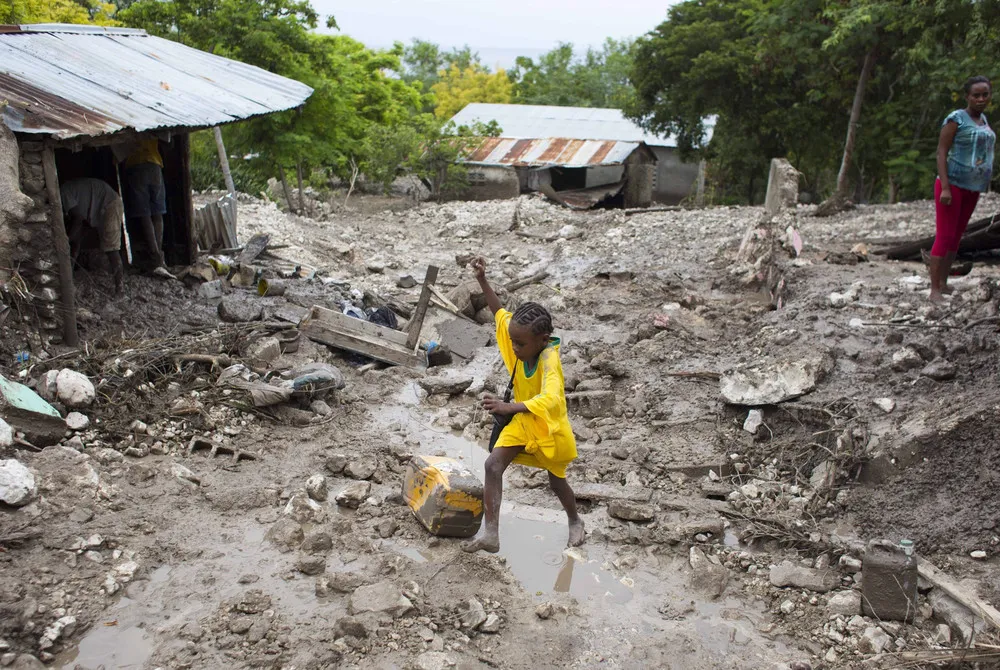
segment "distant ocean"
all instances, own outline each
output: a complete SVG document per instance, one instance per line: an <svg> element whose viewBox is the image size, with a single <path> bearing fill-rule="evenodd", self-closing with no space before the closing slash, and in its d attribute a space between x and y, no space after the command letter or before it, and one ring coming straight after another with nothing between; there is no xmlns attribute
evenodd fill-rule
<svg viewBox="0 0 1000 670"><path fill-rule="evenodd" d="M501 47L497 48L489 47L478 47L469 45L473 52L478 54L482 63L493 71L501 68L507 70L514 67L516 58L520 56L524 56L535 59L552 49ZM587 45L576 45L577 56L586 51ZM388 48L392 45L368 44L370 48ZM451 47L441 46L443 50L450 51Z"/></svg>

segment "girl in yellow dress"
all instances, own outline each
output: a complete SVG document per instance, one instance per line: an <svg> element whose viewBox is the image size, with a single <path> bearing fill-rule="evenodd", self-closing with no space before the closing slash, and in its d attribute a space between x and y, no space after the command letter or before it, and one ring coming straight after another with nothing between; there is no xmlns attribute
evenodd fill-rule
<svg viewBox="0 0 1000 670"><path fill-rule="evenodd" d="M486 262L480 257L471 262L473 270L495 319L498 347L508 372L513 374L513 403L489 395L482 403L491 414L511 416L511 420L504 428L486 462L484 491L485 525L481 534L463 545L463 549L473 552L481 549L493 553L499 550L499 514L502 500L503 474L511 462L547 470L550 486L565 509L569 523L568 546L580 546L585 540L584 524L577 512L574 494L566 480L566 468L577 456L575 440L567 414L563 374L559 354L560 339L552 337L553 328L550 313L538 303L524 303L513 313L504 309L485 276Z"/></svg>

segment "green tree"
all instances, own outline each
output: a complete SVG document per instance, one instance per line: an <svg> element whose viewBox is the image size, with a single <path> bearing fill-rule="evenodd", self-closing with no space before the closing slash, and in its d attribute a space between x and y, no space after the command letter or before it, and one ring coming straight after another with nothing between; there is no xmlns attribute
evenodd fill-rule
<svg viewBox="0 0 1000 670"><path fill-rule="evenodd" d="M442 73L440 80L431 88L436 100L435 115L440 119L450 118L470 103L476 102L487 103L510 103L512 98L513 87L505 72L501 70L493 74L483 67L474 63L462 70L457 64L453 64Z"/></svg>
<svg viewBox="0 0 1000 670"><path fill-rule="evenodd" d="M564 43L535 59L519 56L509 74L514 86L514 102L524 104L613 108L622 108L629 102L634 90L629 80L632 63L632 42L627 40L620 41L608 38L600 49L589 48L582 59L575 58L573 44Z"/></svg>
<svg viewBox="0 0 1000 670"><path fill-rule="evenodd" d="M438 200L460 195L468 186L468 168L461 161L481 144L484 138L499 135L501 130L494 121L487 124L477 122L470 126L457 127L450 121L443 122L429 115L416 118L417 130L421 138L420 149L414 152L405 165L428 186L432 197Z"/></svg>
<svg viewBox="0 0 1000 670"><path fill-rule="evenodd" d="M119 24L114 17L116 10L115 3L96 0L10 0L0 4L0 24L60 23L81 24L92 24L110 26Z"/></svg>

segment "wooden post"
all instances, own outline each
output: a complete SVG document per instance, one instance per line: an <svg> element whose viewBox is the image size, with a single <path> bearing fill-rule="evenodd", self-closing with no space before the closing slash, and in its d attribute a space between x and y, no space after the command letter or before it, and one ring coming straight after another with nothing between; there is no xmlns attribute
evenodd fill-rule
<svg viewBox="0 0 1000 670"><path fill-rule="evenodd" d="M223 173L225 184L229 193L235 197L236 189L231 173L228 157L225 147L220 127L215 125L213 132L216 144L221 169Z"/></svg>
<svg viewBox="0 0 1000 670"><path fill-rule="evenodd" d="M283 166L279 164L278 167L279 176L289 212L296 213L291 198L290 190L287 181Z"/></svg>
<svg viewBox="0 0 1000 670"><path fill-rule="evenodd" d="M703 207L705 199L706 165L706 161L703 159L699 161L696 183L696 192L695 203L697 207Z"/></svg>
<svg viewBox="0 0 1000 670"><path fill-rule="evenodd" d="M303 187L303 173L301 159L296 164L298 193L298 208L300 214L305 214L304 185Z"/></svg>
<svg viewBox="0 0 1000 670"><path fill-rule="evenodd" d="M75 288L73 276L73 268L69 240L66 232L54 152L51 147L47 146L43 150L43 168L49 205L49 220L58 266L63 337L64 343L69 346L77 346L79 342L76 319L75 296Z"/></svg>
<svg viewBox="0 0 1000 670"><path fill-rule="evenodd" d="M431 287L436 281L439 269L437 266L430 265L427 270L423 284L421 294L414 312L413 317L408 324L406 346L409 349L414 349L417 345L425 316L432 294Z"/></svg>
<svg viewBox="0 0 1000 670"><path fill-rule="evenodd" d="M186 263L191 264L196 262L198 255L198 244L194 221L194 211L192 191L190 163L190 136L187 132L176 136L181 165L181 202L183 202L183 222L184 234L188 251Z"/></svg>

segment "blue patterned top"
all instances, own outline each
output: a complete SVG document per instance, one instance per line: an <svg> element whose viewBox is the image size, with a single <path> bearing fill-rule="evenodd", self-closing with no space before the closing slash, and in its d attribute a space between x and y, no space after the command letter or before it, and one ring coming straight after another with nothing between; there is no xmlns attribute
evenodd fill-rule
<svg viewBox="0 0 1000 670"><path fill-rule="evenodd" d="M946 117L941 126L954 121L958 126L953 144L948 154L947 169L948 179L951 184L968 190L983 192L987 191L991 180L994 157L994 150L996 135L989 125L985 114L981 115L982 124L977 123L964 108L953 112Z"/></svg>

